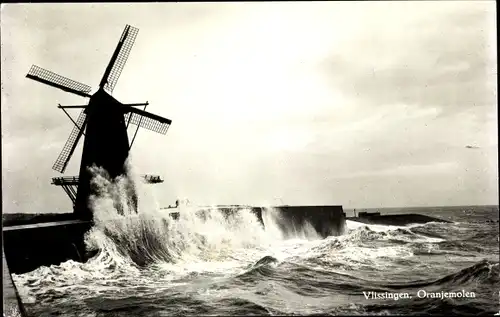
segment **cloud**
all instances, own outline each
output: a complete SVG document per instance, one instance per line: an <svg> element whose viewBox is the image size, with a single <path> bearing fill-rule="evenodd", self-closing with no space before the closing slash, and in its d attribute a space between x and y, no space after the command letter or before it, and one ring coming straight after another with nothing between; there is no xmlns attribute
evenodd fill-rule
<svg viewBox="0 0 500 317"><path fill-rule="evenodd" d="M379 170L359 171L351 173L345 174L340 174L333 177L337 179L348 178L355 178L370 177L374 176L379 177L392 177L400 175L403 176L416 176L420 177L426 174L430 174L434 176L441 173L450 173L456 170L459 166L457 162L441 162L437 163L423 165L405 165L388 168Z"/></svg>
<svg viewBox="0 0 500 317"><path fill-rule="evenodd" d="M383 105L395 103L442 108L445 115L470 107L486 107L491 109L495 103L496 94L493 87L496 76L496 58L492 53L491 33L494 32L494 11L488 3L466 3L448 2L448 10L438 11L434 10L425 15L408 16L408 21L399 24L391 23L392 19L381 25L371 24L364 35L356 38L339 52L334 52L320 65L330 82L369 107L379 107ZM422 9L419 3L414 2L414 10ZM453 5L462 10L449 8Z"/></svg>

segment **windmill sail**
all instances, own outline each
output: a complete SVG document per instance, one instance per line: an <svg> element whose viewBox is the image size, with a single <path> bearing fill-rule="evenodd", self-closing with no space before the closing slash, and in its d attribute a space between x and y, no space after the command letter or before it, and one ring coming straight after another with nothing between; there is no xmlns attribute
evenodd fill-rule
<svg viewBox="0 0 500 317"><path fill-rule="evenodd" d="M112 93L114 89L124 67L129 55L138 33L138 29L129 25L126 25L113 55L107 67L100 84L100 87L106 89L110 93Z"/></svg>
<svg viewBox="0 0 500 317"><path fill-rule="evenodd" d="M77 145L79 140L83 133L86 123L86 117L85 110L82 110L76 122L77 126L74 126L72 131L63 148L63 149L59 155L53 166L53 169L61 173L65 171L67 165Z"/></svg>
<svg viewBox="0 0 500 317"><path fill-rule="evenodd" d="M91 99L87 105L59 106L71 120L74 126L61 152L54 163L52 168L60 173L64 173L80 139L84 136L85 140L83 147L78 178L69 178L61 177L53 179L53 184L63 188L74 204L73 208L76 218L83 220L90 220L94 217L88 202L96 190L92 183L92 176L88 171L88 167L97 166L107 171L110 178L114 178L127 174L126 161L138 130L141 127L165 134L172 121L135 108L142 106L146 107L149 103L124 105L113 97L112 93L120 77L138 34L138 28L126 25L102 77L97 90L90 95L91 87L36 66L32 66L26 77L71 93ZM137 211L138 203L138 195L134 186L128 186L127 191L129 209ZM75 120L66 112L66 108L85 108ZM136 133L130 143L127 127L129 123L136 125ZM149 176L144 179L150 183L163 182L159 176ZM126 114L127 124L124 124L123 114ZM119 213L123 211L120 206L116 206Z"/></svg>
<svg viewBox="0 0 500 317"><path fill-rule="evenodd" d="M26 77L34 80L63 90L84 97L90 97L91 86L86 85L78 82L52 72L35 65L32 66Z"/></svg>
<svg viewBox="0 0 500 317"><path fill-rule="evenodd" d="M125 114L125 121L143 128L162 134L166 134L170 125L172 121L169 119L138 109L131 107L127 109L128 113Z"/></svg>

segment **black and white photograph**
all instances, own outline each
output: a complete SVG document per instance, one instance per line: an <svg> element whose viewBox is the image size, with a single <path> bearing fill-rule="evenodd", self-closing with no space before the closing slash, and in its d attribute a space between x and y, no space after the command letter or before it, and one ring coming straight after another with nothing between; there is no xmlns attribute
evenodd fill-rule
<svg viewBox="0 0 500 317"><path fill-rule="evenodd" d="M1 134L3 317L291 316L415 315L500 316L498 122L497 89L497 26L495 1L225 1L220 2L46 3L1 3Z"/></svg>

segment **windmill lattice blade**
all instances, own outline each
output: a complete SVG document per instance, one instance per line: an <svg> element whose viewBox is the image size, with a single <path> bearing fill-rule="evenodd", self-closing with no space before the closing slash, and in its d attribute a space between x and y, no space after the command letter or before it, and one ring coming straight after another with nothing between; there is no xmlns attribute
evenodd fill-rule
<svg viewBox="0 0 500 317"><path fill-rule="evenodd" d="M63 173L74 151L79 140L83 133L85 127L86 121L86 115L83 109L76 122L78 126L74 126L72 131L63 148L63 149L59 155L53 166L53 169L61 173Z"/></svg>
<svg viewBox="0 0 500 317"><path fill-rule="evenodd" d="M63 90L69 92L85 97L90 97L91 86L89 86L60 75L35 65L32 66L26 77L46 84Z"/></svg>
<svg viewBox="0 0 500 317"><path fill-rule="evenodd" d="M171 120L149 113L148 112L133 108L131 108L129 113L125 114L125 119L126 123L130 117L130 123L149 130L162 134L166 134L171 123Z"/></svg>
<svg viewBox="0 0 500 317"><path fill-rule="evenodd" d="M129 55L138 33L139 29L131 26L127 25L124 30L122 34L119 42L105 74L103 80L106 80L104 87L109 93L112 93L114 89L124 67Z"/></svg>

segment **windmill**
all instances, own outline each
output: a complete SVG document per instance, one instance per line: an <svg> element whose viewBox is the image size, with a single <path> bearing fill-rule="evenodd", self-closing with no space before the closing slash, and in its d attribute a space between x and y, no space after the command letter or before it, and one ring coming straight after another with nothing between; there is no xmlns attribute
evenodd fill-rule
<svg viewBox="0 0 500 317"><path fill-rule="evenodd" d="M129 55L138 33L138 29L127 24L115 50L100 82L98 90L90 96L91 87L34 65L31 68L26 77L48 85L82 97L89 98L88 105L57 106L73 121L74 126L61 152L53 165L53 169L63 174L80 139L84 136L82 158L78 177L61 177L53 178L52 184L62 186L73 202L74 213L81 219L92 219L92 213L89 206L89 197L96 192L91 183L91 175L89 168L93 166L102 167L112 179L126 174L125 162L140 127L165 135L172 121L163 117L144 111L149 103L122 104L111 95L117 83ZM76 121L66 112L67 108L78 108L82 109ZM129 188L130 199L136 211L137 203L137 196L134 188ZM130 145L127 130L130 124L136 125L136 129ZM150 183L162 182L159 176L151 176L145 175L145 180Z"/></svg>

